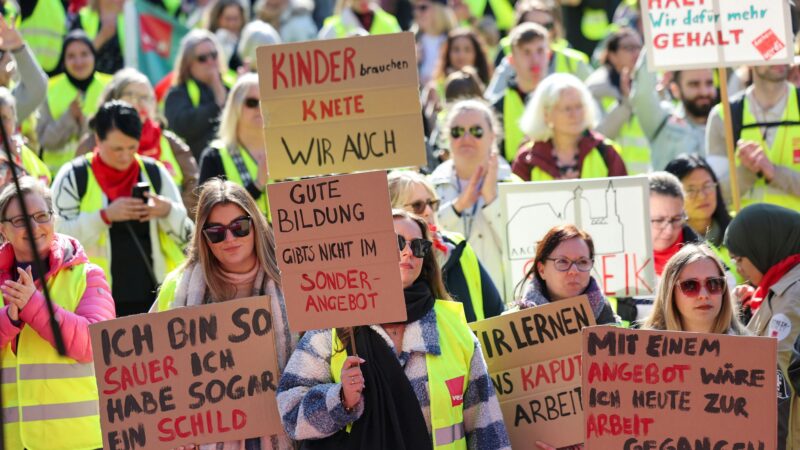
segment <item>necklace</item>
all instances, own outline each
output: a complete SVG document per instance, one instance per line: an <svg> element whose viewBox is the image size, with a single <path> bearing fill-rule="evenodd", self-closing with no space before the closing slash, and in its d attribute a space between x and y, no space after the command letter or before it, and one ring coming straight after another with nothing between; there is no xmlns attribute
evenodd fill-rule
<svg viewBox="0 0 800 450"><path fill-rule="evenodd" d="M396 325L394 326L389 326L391 327L384 326L384 330L391 336L395 338L400 336L401 331L401 326Z"/></svg>

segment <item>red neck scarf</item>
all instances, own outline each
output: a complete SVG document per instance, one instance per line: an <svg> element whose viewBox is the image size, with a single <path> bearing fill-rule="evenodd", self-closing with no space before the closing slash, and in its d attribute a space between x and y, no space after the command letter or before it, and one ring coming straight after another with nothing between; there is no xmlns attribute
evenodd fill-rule
<svg viewBox="0 0 800 450"><path fill-rule="evenodd" d="M795 254L786 258L770 268L763 277L759 285L747 303L754 314L757 311L761 304L768 294L770 288L782 278L785 274L791 270L798 264L800 264L800 254Z"/></svg>
<svg viewBox="0 0 800 450"><path fill-rule="evenodd" d="M663 250L654 250L654 263L656 275L660 277L667 262L671 257L679 251L683 244L684 239L683 237L683 233L681 233L680 237L670 246Z"/></svg>
<svg viewBox="0 0 800 450"><path fill-rule="evenodd" d="M139 165L135 160L127 169L120 171L104 163L99 154L99 150L95 148L91 165L93 173L101 189L111 202L118 198L131 196L133 187L138 181L140 169Z"/></svg>
<svg viewBox="0 0 800 450"><path fill-rule="evenodd" d="M143 124L141 136L139 143L138 154L150 157L160 161L161 159L161 138L162 132L158 123L153 120L148 118Z"/></svg>

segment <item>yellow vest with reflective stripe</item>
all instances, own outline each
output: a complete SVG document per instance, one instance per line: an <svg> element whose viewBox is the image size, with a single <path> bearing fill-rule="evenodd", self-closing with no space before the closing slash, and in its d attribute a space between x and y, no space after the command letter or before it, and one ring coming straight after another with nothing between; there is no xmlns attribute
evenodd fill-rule
<svg viewBox="0 0 800 450"><path fill-rule="evenodd" d="M99 13L89 6L86 6L80 9L79 14L80 21L82 29L93 42L99 31L100 27L100 20ZM117 35L120 49L123 56L125 55L125 22L123 13L119 13L117 16Z"/></svg>
<svg viewBox="0 0 800 450"><path fill-rule="evenodd" d="M54 347L27 324L19 334L16 355L9 344L2 349L2 390L5 448L11 450L25 449L84 450L101 448L103 444L100 424L97 386L92 363L79 363L71 358L59 355ZM80 264L60 271L46 282L54 304L70 312L74 312L85 292L88 264Z"/></svg>
<svg viewBox="0 0 800 450"><path fill-rule="evenodd" d="M81 212L96 212L103 209L103 193L91 169L91 164L94 154L90 153L85 156L89 164L86 189L79 208ZM84 246L90 261L102 268L106 274L110 287L112 283L110 261L106 258L110 235L105 229L94 244ZM173 271L185 258L183 251L166 233L158 229L158 241L160 250L165 260L167 271ZM142 159L138 155L134 155L140 167L140 172L143 176L143 179L152 185ZM168 181L162 180L162 185ZM160 163L154 160L156 164Z"/></svg>
<svg viewBox="0 0 800 450"><path fill-rule="evenodd" d="M525 108L523 100L515 89L507 88L503 102L504 142L504 157L509 163L513 162L518 152L519 147L524 139L524 134L520 128L519 122Z"/></svg>
<svg viewBox="0 0 800 450"><path fill-rule="evenodd" d="M78 90L63 73L51 78L48 84L48 90L47 101L51 116L55 122L59 120L63 114L68 113L69 105L81 94ZM105 87L111 79L111 75L95 72L93 80L88 87L82 100L82 111L85 117L90 117L95 114L99 106L99 99ZM68 143L64 149L44 149L43 160L52 173L57 173L60 167L73 159L78 145L78 140L83 136L77 136Z"/></svg>
<svg viewBox="0 0 800 450"><path fill-rule="evenodd" d="M509 0L467 0L466 2L472 16L477 18L481 18L485 16L487 3L491 5L498 30L509 31L514 27L515 19L515 15L514 8Z"/></svg>
<svg viewBox="0 0 800 450"><path fill-rule="evenodd" d="M597 148L595 148L587 154L583 161L581 169L581 179L592 178L604 178L608 177L608 168L605 161ZM537 166L531 170L531 181L552 181L554 178L546 172L541 169ZM608 141L604 142L610 145Z"/></svg>
<svg viewBox="0 0 800 450"><path fill-rule="evenodd" d="M468 386L470 365L474 351L473 337L466 323L462 305L454 301L436 300L434 305L441 355L426 354L432 435L434 448L438 450L466 450L467 446L463 420L463 396ZM332 330L332 338L331 373L334 383L340 383L342 367L347 356L334 330ZM447 382L462 378L460 398L452 398Z"/></svg>
<svg viewBox="0 0 800 450"><path fill-rule="evenodd" d="M641 127L638 119L635 115L631 115L630 119L623 124L615 141L621 149L619 153L625 163L629 175L635 175L646 174L652 171L652 164L650 144L648 139ZM603 97L602 102L603 109L607 112L617 105L618 101L612 97ZM657 168L656 169L661 170L664 168Z"/></svg>
<svg viewBox="0 0 800 450"><path fill-rule="evenodd" d="M19 22L19 31L39 63L46 72L51 72L57 68L64 37L67 32L67 18L61 0L39 0L31 15L24 20Z"/></svg>
<svg viewBox="0 0 800 450"><path fill-rule="evenodd" d="M742 128L741 139L759 143L764 150L769 160L774 164L784 166L796 172L800 172L800 158L795 158L795 148L800 152L800 126L779 126L771 148L768 147L762 135L759 127ZM757 179L750 191L742 193L742 208L752 203L763 202L779 205L800 212L800 197L785 192L785 191L774 188L762 177ZM793 86L788 93L787 104L781 121L800 121L800 111ZM758 123L750 110L748 99L745 95L743 102L743 125ZM736 161L737 167L741 164L737 156Z"/></svg>
<svg viewBox="0 0 800 450"><path fill-rule="evenodd" d="M177 186L182 186L183 174L180 166L176 159L171 145L164 135L162 134L160 142L161 152L160 162L169 164L168 172L170 172Z"/></svg>
<svg viewBox="0 0 800 450"><path fill-rule="evenodd" d="M604 39L611 31L610 24L607 13L604 9L584 8L581 23L581 32L583 36L589 40L598 41Z"/></svg>
<svg viewBox="0 0 800 450"><path fill-rule="evenodd" d="M483 305L482 288L482 283L480 273L480 268L478 259L472 247L468 243L464 248L460 257L459 262L467 284L471 304L477 321L484 320L485 316ZM465 240L464 236L455 232L444 232L443 235L457 245Z"/></svg>
<svg viewBox="0 0 800 450"><path fill-rule="evenodd" d="M23 145L21 149L20 156L23 167L28 174L46 183L48 187L51 183L52 179L50 170L48 168L44 163L27 145Z"/></svg>
<svg viewBox="0 0 800 450"><path fill-rule="evenodd" d="M375 35L396 33L402 31L395 17L379 8L374 9L374 16L372 24L368 31L370 35ZM345 25L342 21L341 15L336 15L326 18L323 25L333 27L338 38L347 37L355 30Z"/></svg>
<svg viewBox="0 0 800 450"><path fill-rule="evenodd" d="M240 186L245 187L240 174L226 146L221 141L214 141L211 146L218 150L224 169L226 178L230 181ZM239 151L250 176L253 180L257 179L258 172L258 168L257 164L246 150L240 146ZM259 208L267 217L271 223L271 217L267 193L265 190L258 199L255 199Z"/></svg>

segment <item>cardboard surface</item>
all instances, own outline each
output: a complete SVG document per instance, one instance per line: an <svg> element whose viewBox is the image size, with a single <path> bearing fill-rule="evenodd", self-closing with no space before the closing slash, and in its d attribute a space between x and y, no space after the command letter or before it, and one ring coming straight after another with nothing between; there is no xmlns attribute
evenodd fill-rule
<svg viewBox="0 0 800 450"><path fill-rule="evenodd" d="M703 444L697 448L739 448L776 449L777 409L777 339L761 337L743 337L711 334L645 331L605 327L583 329L583 382L582 389L585 423L586 450L634 448L694 448L697 440Z"/></svg>
<svg viewBox="0 0 800 450"><path fill-rule="evenodd" d="M279 379L269 298L264 296L134 316L97 323L90 326L96 376L100 398L100 414L105 448L172 449L184 444L197 444L283 434L274 393Z"/></svg>
<svg viewBox="0 0 800 450"><path fill-rule="evenodd" d="M656 283L649 220L649 190L647 178L640 176L597 179L586 179L528 183L499 183L498 190L501 212L501 234L505 243L503 254L506 267L506 288L505 297L508 301L514 297L514 288L524 278L534 259L537 244L552 226L568 223L574 224L591 235L595 249L595 263L591 273L604 293L610 297L653 296Z"/></svg>
<svg viewBox="0 0 800 450"><path fill-rule="evenodd" d="M641 2L649 71L729 67L748 65L789 64L793 58L793 38L791 29L789 4L784 0L649 0Z"/></svg>
<svg viewBox="0 0 800 450"><path fill-rule="evenodd" d="M513 448L530 448L533 441L540 440L556 447L564 447L582 442L583 411L581 405L581 363L580 359L581 331L583 327L595 325L595 319L585 295L472 323L471 327L481 343L484 356L495 387Z"/></svg>
<svg viewBox="0 0 800 450"><path fill-rule="evenodd" d="M412 32L287 44L259 47L257 54L262 114L265 120L265 137L270 178L275 179L424 165L426 161L418 82L415 42Z"/></svg>
<svg viewBox="0 0 800 450"><path fill-rule="evenodd" d="M406 319L405 303L399 269L399 250L391 214L386 171L318 178L268 185L268 192L275 236L277 257L282 276L282 284L290 327L295 332L317 329L402 321Z"/></svg>

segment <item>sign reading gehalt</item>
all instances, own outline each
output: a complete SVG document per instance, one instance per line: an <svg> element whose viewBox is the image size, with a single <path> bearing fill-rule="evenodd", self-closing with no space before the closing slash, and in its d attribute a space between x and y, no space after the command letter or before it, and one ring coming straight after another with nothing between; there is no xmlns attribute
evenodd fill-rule
<svg viewBox="0 0 800 450"><path fill-rule="evenodd" d="M585 441L587 449L741 449L764 450L777 448L777 342L774 338L729 336L714 334L632 330L607 327L583 329L583 402L585 410Z"/></svg>
<svg viewBox="0 0 800 450"><path fill-rule="evenodd" d="M483 353L499 399L509 437L513 448L531 448L532 442L539 439L557 448L582 443L583 409L581 403L581 330L585 327L595 325L595 320L586 295L516 312L469 324L482 344Z"/></svg>
<svg viewBox="0 0 800 450"><path fill-rule="evenodd" d="M399 271L398 239L393 226L386 171L315 178L301 181L272 184L268 187L278 263L282 274L282 284L290 327L295 332L316 329L404 321L406 317L405 301Z"/></svg>
<svg viewBox="0 0 800 450"><path fill-rule="evenodd" d="M268 297L255 297L194 307L186 307L164 312L139 315L93 324L90 328L99 398L99 407L105 449L171 449L183 445L235 440L283 433L277 408L275 393L279 377L272 320Z"/></svg>
<svg viewBox="0 0 800 450"><path fill-rule="evenodd" d="M641 0L641 4L649 71L729 67L749 65L790 64L793 58L793 38L789 3L785 0Z"/></svg>
<svg viewBox="0 0 800 450"><path fill-rule="evenodd" d="M418 80L414 38L412 33L392 34L259 47L257 51L262 113L265 120L265 137L270 177L275 179L423 165L425 161L423 128L420 111Z"/></svg>

